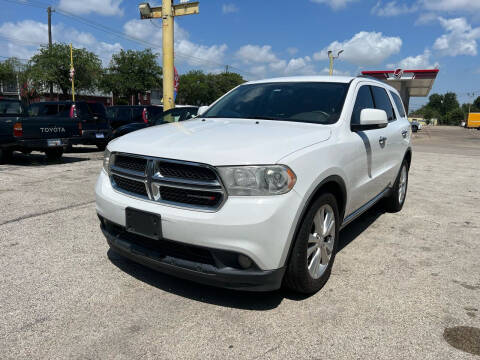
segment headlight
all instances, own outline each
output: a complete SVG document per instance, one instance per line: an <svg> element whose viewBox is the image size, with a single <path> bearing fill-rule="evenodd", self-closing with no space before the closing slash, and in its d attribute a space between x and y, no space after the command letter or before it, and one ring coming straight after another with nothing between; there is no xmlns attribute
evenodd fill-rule
<svg viewBox="0 0 480 360"><path fill-rule="evenodd" d="M111 153L107 148L104 152L103 165L103 167L107 174L110 174L110 163Z"/></svg>
<svg viewBox="0 0 480 360"><path fill-rule="evenodd" d="M296 181L296 177L292 170L286 166L282 165L273 165L269 166L247 166L225 167L219 167L218 169L229 195L234 196L254 196L277 195L286 193L292 189Z"/></svg>

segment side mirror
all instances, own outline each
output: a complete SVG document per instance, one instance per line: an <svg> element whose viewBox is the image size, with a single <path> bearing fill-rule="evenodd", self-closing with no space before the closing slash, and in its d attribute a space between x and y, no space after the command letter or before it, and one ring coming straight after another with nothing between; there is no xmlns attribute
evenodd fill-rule
<svg viewBox="0 0 480 360"><path fill-rule="evenodd" d="M200 106L198 109L197 115L199 116L203 114L209 107L210 106Z"/></svg>
<svg viewBox="0 0 480 360"><path fill-rule="evenodd" d="M360 116L360 124L352 124L352 130L357 131L369 130L374 129L385 128L388 124L388 118L386 113L384 110L368 108L362 110Z"/></svg>

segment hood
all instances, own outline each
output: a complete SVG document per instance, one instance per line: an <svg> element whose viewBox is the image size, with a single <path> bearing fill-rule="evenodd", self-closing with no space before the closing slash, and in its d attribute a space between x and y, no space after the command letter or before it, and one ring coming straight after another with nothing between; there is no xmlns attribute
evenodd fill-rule
<svg viewBox="0 0 480 360"><path fill-rule="evenodd" d="M228 165L273 164L285 156L306 147L327 140L332 132L328 126L316 124L282 121L239 119L204 119L200 118L177 123L166 124L151 127L128 134L109 143L108 147L110 151L114 151L204 163L216 166Z"/></svg>

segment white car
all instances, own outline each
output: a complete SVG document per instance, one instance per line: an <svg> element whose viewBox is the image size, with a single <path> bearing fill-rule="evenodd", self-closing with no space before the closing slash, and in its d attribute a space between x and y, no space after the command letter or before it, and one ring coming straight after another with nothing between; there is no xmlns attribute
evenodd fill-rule
<svg viewBox="0 0 480 360"><path fill-rule="evenodd" d="M234 89L215 102L199 117L179 123L157 126L131 133L109 143L96 187L96 207L103 232L111 248L126 257L160 271L180 277L227 288L263 291L278 289L283 285L301 293L313 293L319 290L328 280L339 244L339 230L383 198L389 211L399 211L404 204L411 158L410 127L398 92L387 84L365 77L291 77L249 82Z"/></svg>

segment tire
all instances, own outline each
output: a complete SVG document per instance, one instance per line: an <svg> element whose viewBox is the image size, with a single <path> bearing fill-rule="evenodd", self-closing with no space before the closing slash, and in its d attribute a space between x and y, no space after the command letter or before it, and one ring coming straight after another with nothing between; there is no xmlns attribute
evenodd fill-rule
<svg viewBox="0 0 480 360"><path fill-rule="evenodd" d="M105 143L98 143L97 145L96 143L96 148L97 146L98 150L103 151L105 150L107 144Z"/></svg>
<svg viewBox="0 0 480 360"><path fill-rule="evenodd" d="M11 161L13 154L14 153L10 150L0 148L0 164L5 164Z"/></svg>
<svg viewBox="0 0 480 360"><path fill-rule="evenodd" d="M331 193L325 193L320 195L310 207L302 220L301 226L298 232L284 279L284 286L294 291L305 294L313 294L320 290L329 279L337 250L338 246L340 224L338 206L336 199ZM323 218L323 224L328 223L328 221L324 214L329 213L334 220L330 230L325 234L318 234L316 224L322 223L322 221L314 220ZM316 255L319 262L317 267L314 266L314 259ZM307 251L311 253L307 257ZM326 255L326 257L322 259L322 255Z"/></svg>
<svg viewBox="0 0 480 360"><path fill-rule="evenodd" d="M406 198L408 186L408 173L409 169L408 164L404 159L391 193L385 200L385 207L387 211L393 213L401 211L403 207ZM404 192L402 197L400 193L401 189ZM404 186L403 190L400 188Z"/></svg>
<svg viewBox="0 0 480 360"><path fill-rule="evenodd" d="M45 154L48 160L56 160L54 161L60 160L63 154L64 150L63 148L56 148L54 149L49 149L45 151Z"/></svg>

